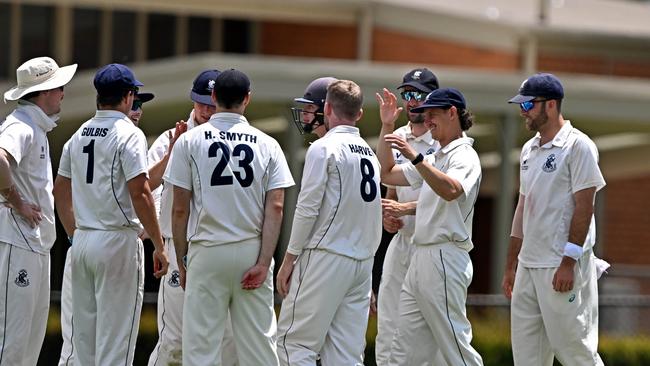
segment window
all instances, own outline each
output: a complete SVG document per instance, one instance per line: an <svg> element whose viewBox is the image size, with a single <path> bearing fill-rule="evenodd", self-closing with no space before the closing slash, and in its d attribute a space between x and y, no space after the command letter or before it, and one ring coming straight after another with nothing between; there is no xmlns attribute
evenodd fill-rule
<svg viewBox="0 0 650 366"><path fill-rule="evenodd" d="M188 53L206 52L210 50L212 26L211 25L212 19L203 17L189 17L188 34Z"/></svg>
<svg viewBox="0 0 650 366"><path fill-rule="evenodd" d="M147 48L148 46L147 53L149 59L155 59L175 56L176 24L176 17L172 15L162 14L150 14L148 23Z"/></svg>
<svg viewBox="0 0 650 366"><path fill-rule="evenodd" d="M113 12L112 29L112 62L114 62L126 64L135 61L136 33L136 28L135 24L136 20L136 16L134 12L119 11Z"/></svg>
<svg viewBox="0 0 650 366"><path fill-rule="evenodd" d="M36 57L48 56L52 56L53 51L52 42L54 31L54 11L52 7L48 6L42 6L26 5L21 7L21 29L20 52L20 59L19 64Z"/></svg>
<svg viewBox="0 0 650 366"><path fill-rule="evenodd" d="M96 68L99 64L99 53L101 48L100 41L100 33L101 15L100 11L92 9L74 9L73 17L74 21L73 40L73 61L78 64L80 69Z"/></svg>
<svg viewBox="0 0 650 366"><path fill-rule="evenodd" d="M252 52L252 27L250 21L229 19L224 19L223 24L223 30L222 34L223 40L223 52L230 53L237 53L246 54Z"/></svg>

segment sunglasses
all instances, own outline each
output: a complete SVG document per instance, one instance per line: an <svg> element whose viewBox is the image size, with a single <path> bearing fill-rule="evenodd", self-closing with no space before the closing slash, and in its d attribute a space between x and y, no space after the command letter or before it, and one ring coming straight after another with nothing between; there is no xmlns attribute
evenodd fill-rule
<svg viewBox="0 0 650 366"><path fill-rule="evenodd" d="M520 103L520 109L524 112L528 112L534 108L535 104L535 103L548 101L545 99L543 100L533 100Z"/></svg>
<svg viewBox="0 0 650 366"><path fill-rule="evenodd" d="M402 99L408 102L412 99L414 99L419 102L424 101L429 93L417 91L404 91L400 93Z"/></svg>
<svg viewBox="0 0 650 366"><path fill-rule="evenodd" d="M136 111L141 108L143 104L142 100L134 100L132 106L131 110L134 111Z"/></svg>

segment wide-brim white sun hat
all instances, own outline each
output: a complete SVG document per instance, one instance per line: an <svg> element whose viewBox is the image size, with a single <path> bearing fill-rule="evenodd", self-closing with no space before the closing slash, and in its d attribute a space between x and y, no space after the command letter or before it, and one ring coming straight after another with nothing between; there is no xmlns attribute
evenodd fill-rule
<svg viewBox="0 0 650 366"><path fill-rule="evenodd" d="M39 91L54 89L65 85L71 80L75 73L77 68L77 64L60 67L51 57L39 57L30 60L22 64L16 71L17 79L17 86L4 93L4 100L17 100L29 93Z"/></svg>

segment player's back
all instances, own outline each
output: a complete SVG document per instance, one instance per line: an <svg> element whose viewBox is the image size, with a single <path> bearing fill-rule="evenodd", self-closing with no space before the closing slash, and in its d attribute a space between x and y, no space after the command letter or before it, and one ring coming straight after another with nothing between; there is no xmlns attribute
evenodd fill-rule
<svg viewBox="0 0 650 366"><path fill-rule="evenodd" d="M65 145L60 170L65 170L68 164L72 187L73 205L77 227L83 229L108 230L119 229L127 227L140 228L140 224L133 207L127 185L128 180L146 172L147 147L145 135L121 112L109 110L97 111L96 116L82 125Z"/></svg>
<svg viewBox="0 0 650 366"><path fill-rule="evenodd" d="M349 126L337 126L331 130L321 139L313 143L308 152L307 159L327 159L327 181L323 201L308 248L319 248L358 259L364 259L373 257L380 240L382 223L381 214L381 194L379 190L380 175L380 166L375 154L364 139L360 137L358 128Z"/></svg>
<svg viewBox="0 0 650 366"><path fill-rule="evenodd" d="M192 241L200 241L207 245L227 244L261 237L266 192L273 189L287 187L294 184L281 148L274 139L250 125L243 116L231 113L217 113L207 122L189 131L180 137L174 146L172 157L164 179L172 184L192 191L192 207L188 228L188 239Z"/></svg>

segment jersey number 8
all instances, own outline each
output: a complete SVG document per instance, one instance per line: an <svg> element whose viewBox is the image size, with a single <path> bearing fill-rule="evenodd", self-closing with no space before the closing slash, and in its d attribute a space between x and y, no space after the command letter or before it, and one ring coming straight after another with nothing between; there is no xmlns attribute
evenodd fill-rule
<svg viewBox="0 0 650 366"><path fill-rule="evenodd" d="M360 158L360 166L362 178L361 180L360 191L362 199L366 202L370 202L374 201L377 195L378 189L376 184L374 180L375 172L371 162L365 158Z"/></svg>

